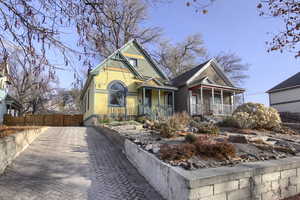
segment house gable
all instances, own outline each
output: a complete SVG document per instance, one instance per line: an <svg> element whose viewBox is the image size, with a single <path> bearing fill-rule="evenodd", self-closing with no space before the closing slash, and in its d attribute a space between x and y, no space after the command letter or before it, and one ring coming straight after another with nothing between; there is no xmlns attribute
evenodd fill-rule
<svg viewBox="0 0 300 200"><path fill-rule="evenodd" d="M213 59L207 63L197 72L191 77L188 79L186 83L189 85L191 85L197 83L205 78L206 78L212 82L213 82L218 85L225 86L234 87L234 85L226 75L220 67L218 63Z"/></svg>
<svg viewBox="0 0 300 200"><path fill-rule="evenodd" d="M132 59L136 59L137 61L137 66L134 68L145 78L150 78L148 77L156 78L160 80L168 80L168 79L165 74L161 71L155 63L150 56L136 40L132 40L130 43L129 41L127 46L126 44L123 49L122 47L120 50L123 56L124 55L128 60Z"/></svg>

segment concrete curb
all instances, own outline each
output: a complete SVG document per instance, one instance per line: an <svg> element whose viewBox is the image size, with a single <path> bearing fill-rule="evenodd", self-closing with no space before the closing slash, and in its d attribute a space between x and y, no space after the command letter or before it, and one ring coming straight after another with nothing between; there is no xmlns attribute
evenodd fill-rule
<svg viewBox="0 0 300 200"><path fill-rule="evenodd" d="M5 137L1 139L0 140L0 174L2 174L7 166L11 164L15 158L19 156L19 154L25 150L39 135L48 129L48 127L41 127L43 128L32 130L28 130Z"/></svg>

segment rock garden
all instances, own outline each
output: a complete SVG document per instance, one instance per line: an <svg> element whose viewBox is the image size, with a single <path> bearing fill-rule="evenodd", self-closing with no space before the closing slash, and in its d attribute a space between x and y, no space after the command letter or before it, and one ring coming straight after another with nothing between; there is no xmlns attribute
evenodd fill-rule
<svg viewBox="0 0 300 200"><path fill-rule="evenodd" d="M144 116L139 117L136 121L113 121L103 125L114 130L119 134L133 142L165 162L174 166L179 166L185 169L190 170L202 168L208 168L224 166L235 166L241 163L278 159L290 157L299 155L300 149L300 136L298 132L282 125L278 112L274 109L261 104L247 103L238 107L234 112L232 116L223 118L221 121L207 120L200 117L191 117L186 113L177 113L165 120L152 120Z"/></svg>

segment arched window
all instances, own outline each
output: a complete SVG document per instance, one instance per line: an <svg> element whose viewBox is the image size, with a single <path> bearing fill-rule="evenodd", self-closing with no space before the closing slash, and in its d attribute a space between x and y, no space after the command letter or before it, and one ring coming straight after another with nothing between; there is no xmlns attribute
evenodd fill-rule
<svg viewBox="0 0 300 200"><path fill-rule="evenodd" d="M118 81L111 82L108 88L109 90L109 106L112 106L121 107L125 106L125 101L126 93L127 89L126 88L122 83Z"/></svg>

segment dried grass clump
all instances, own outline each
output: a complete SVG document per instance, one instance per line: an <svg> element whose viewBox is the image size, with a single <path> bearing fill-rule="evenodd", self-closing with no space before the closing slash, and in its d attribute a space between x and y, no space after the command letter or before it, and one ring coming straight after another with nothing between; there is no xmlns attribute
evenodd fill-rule
<svg viewBox="0 0 300 200"><path fill-rule="evenodd" d="M232 117L236 122L238 127L241 128L260 128L270 130L276 129L276 128L280 127L281 121L280 116L277 110L271 107L267 107L262 104L256 103L245 103L237 108L234 112Z"/></svg>
<svg viewBox="0 0 300 200"><path fill-rule="evenodd" d="M197 132L201 134L209 134L218 135L220 131L219 130L219 129L215 124L211 123L199 123L195 121L193 121L189 124L193 127L197 128L198 131Z"/></svg>
<svg viewBox="0 0 300 200"><path fill-rule="evenodd" d="M170 138L174 136L176 132L176 130L171 127L168 123L163 123L159 125L160 129L160 136L164 138Z"/></svg>
<svg viewBox="0 0 300 200"><path fill-rule="evenodd" d="M168 119L166 123L173 129L176 130L182 130L186 128L189 124L191 120L191 118L187 112L183 112L179 113L176 113Z"/></svg>
<svg viewBox="0 0 300 200"><path fill-rule="evenodd" d="M233 145L226 142L219 142L213 141L209 139L206 140L202 138L200 139L194 144L196 148L197 154L211 158L214 158L222 160L227 159L228 159L231 157L235 157L235 155L236 151L234 146Z"/></svg>
<svg viewBox="0 0 300 200"><path fill-rule="evenodd" d="M193 134L187 134L185 137L185 142L190 143L195 143L197 140L197 136L196 136Z"/></svg>
<svg viewBox="0 0 300 200"><path fill-rule="evenodd" d="M218 159L223 160L228 159L231 157L235 157L235 148L233 145L226 142L217 142L212 140L212 136L210 135L201 135L197 137L196 141L195 142L193 138L191 143L182 144L176 145L163 145L160 150L160 157L162 160L175 161L182 160L186 160L196 155L205 156L203 157Z"/></svg>
<svg viewBox="0 0 300 200"><path fill-rule="evenodd" d="M162 145L160 149L160 157L162 160L173 161L186 160L190 158L195 155L196 151L195 146L191 144L186 144L170 145L164 144L166 145Z"/></svg>

